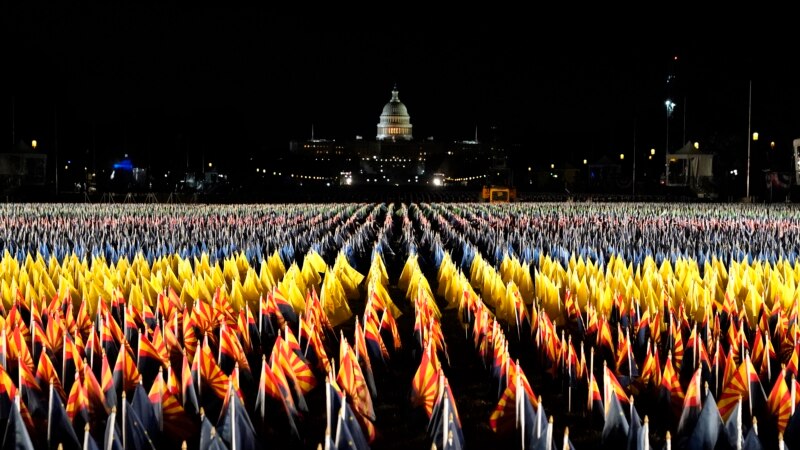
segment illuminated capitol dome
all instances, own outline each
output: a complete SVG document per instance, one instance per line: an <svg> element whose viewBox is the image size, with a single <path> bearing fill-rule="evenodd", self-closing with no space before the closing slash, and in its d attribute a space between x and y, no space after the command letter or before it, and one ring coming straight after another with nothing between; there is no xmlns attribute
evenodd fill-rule
<svg viewBox="0 0 800 450"><path fill-rule="evenodd" d="M377 129L377 135L376 139L379 141L409 141L413 139L412 134L412 126L406 106L398 99L398 91L396 85L392 91L392 99L384 106Z"/></svg>

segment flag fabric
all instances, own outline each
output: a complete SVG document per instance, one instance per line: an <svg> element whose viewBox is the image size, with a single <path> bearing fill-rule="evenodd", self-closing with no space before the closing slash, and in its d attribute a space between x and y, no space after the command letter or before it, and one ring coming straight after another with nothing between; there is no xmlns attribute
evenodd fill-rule
<svg viewBox="0 0 800 450"><path fill-rule="evenodd" d="M605 385L607 390L610 396L616 396L620 403L624 404L628 404L629 400L628 395L620 384L616 377L607 366L604 367L605 373ZM610 397L605 399L606 403L606 411L609 411L607 406Z"/></svg>
<svg viewBox="0 0 800 450"><path fill-rule="evenodd" d="M138 346L138 357L136 366L139 373L142 374L149 383L154 379L160 367L165 366L170 362L167 360L162 359L162 356L144 332L139 335Z"/></svg>
<svg viewBox="0 0 800 450"><path fill-rule="evenodd" d="M422 352L422 358L419 366L412 380L412 394L411 399L413 404L424 407L426 414L430 418L438 391L439 372L438 361L436 357L432 355L431 347L429 344L424 352Z"/></svg>
<svg viewBox="0 0 800 450"><path fill-rule="evenodd" d="M76 449L80 449L81 443L76 434L65 410L61 398L57 393L53 384L49 389L49 400L47 430L47 441L50 448L56 448L58 444L62 444L65 450Z"/></svg>
<svg viewBox="0 0 800 450"><path fill-rule="evenodd" d="M757 427L754 421L754 425L750 429L747 434L742 445L742 450L761 450L764 448L758 435Z"/></svg>
<svg viewBox="0 0 800 450"><path fill-rule="evenodd" d="M339 443L339 448L369 449L368 439L363 431L357 416L351 408L347 399L336 383L330 376L326 381L327 428L333 433L332 439L334 443Z"/></svg>
<svg viewBox="0 0 800 450"><path fill-rule="evenodd" d="M122 405L121 424L123 431L121 434L122 438L122 447L125 449L145 450L147 449L154 450L158 448L150 438L147 431L144 427L136 411L126 399L127 393L123 392L121 401Z"/></svg>
<svg viewBox="0 0 800 450"><path fill-rule="evenodd" d="M20 398L16 397L14 403L11 408L4 435L2 442L2 449L27 450L35 450L34 446L25 424L20 413Z"/></svg>
<svg viewBox="0 0 800 450"><path fill-rule="evenodd" d="M208 341L208 336L206 336L201 347L198 364L198 371L204 391L207 388L212 392L222 401L227 395L228 376L219 368L211 351Z"/></svg>
<svg viewBox="0 0 800 450"><path fill-rule="evenodd" d="M496 433L505 433L513 430L513 420L516 415L516 407L517 407L515 387L512 385L507 385L497 404L491 414L489 421L491 429Z"/></svg>
<svg viewBox="0 0 800 450"><path fill-rule="evenodd" d="M299 354L299 344L296 352L287 340L278 335L273 348L273 354L277 363L280 364L285 374L289 376L303 395L309 393L316 385L316 377L307 362L302 359ZM297 344L296 339L293 343Z"/></svg>
<svg viewBox="0 0 800 450"><path fill-rule="evenodd" d="M790 392L786 385L785 379L785 375L786 370L784 369L776 380L774 384L767 400L769 411L776 420L779 433L784 432L791 416L793 407L791 403L791 397Z"/></svg>
<svg viewBox="0 0 800 450"><path fill-rule="evenodd" d="M705 396L701 412L698 416L695 425L688 438L686 448L702 450L715 450L720 434L724 432L724 425L710 390ZM679 447L682 443L679 438Z"/></svg>
<svg viewBox="0 0 800 450"><path fill-rule="evenodd" d="M605 418L605 412L603 399L595 377L593 373L590 374L589 382L588 397L587 410L591 412L593 417L600 417L603 421Z"/></svg>
<svg viewBox="0 0 800 450"><path fill-rule="evenodd" d="M262 369L254 408L263 423L268 423L269 412L273 411L272 404L278 403L283 414L278 416L288 425L293 437L300 440L300 435L295 420L298 413L288 386L283 386L273 372L271 367L267 363L266 358L262 358ZM276 370L280 371L279 366Z"/></svg>
<svg viewBox="0 0 800 450"><path fill-rule="evenodd" d="M677 375L673 368L671 354L668 354L661 379L660 392L660 398L665 399L667 403L671 404L673 410L680 411L684 400L684 393Z"/></svg>
<svg viewBox="0 0 800 450"><path fill-rule="evenodd" d="M611 448L625 448L627 445L627 438L629 430L629 425L621 405L617 396L612 394L607 402L605 423L602 432L602 444Z"/></svg>
<svg viewBox="0 0 800 450"><path fill-rule="evenodd" d="M741 395L747 405L757 397L759 392L751 392L751 387L757 384L762 396L763 396L763 388L760 387L760 382L758 374L752 365L748 355L733 375L730 381L724 388L718 404L719 411L722 417L727 420L731 411Z"/></svg>
<svg viewBox="0 0 800 450"><path fill-rule="evenodd" d="M119 350L113 373L113 379L117 392L128 392L133 390L139 383L141 376L133 357L127 345L122 345Z"/></svg>
<svg viewBox="0 0 800 450"><path fill-rule="evenodd" d="M162 427L161 418L161 405L159 405L159 413L157 414L152 404L146 391L140 382L134 390L133 398L130 404L131 409L135 412L140 422L140 426L145 430L149 439L156 445L160 444L160 439Z"/></svg>
<svg viewBox="0 0 800 450"><path fill-rule="evenodd" d="M75 373L74 379L68 398L66 408L66 414L69 419L78 430L82 429L85 424L89 423L90 417L89 412L90 408L87 394L82 383L81 383L79 374Z"/></svg>
<svg viewBox="0 0 800 450"><path fill-rule="evenodd" d="M240 342L232 327L227 326L223 323L220 328L219 365L223 372L229 373L237 362L240 368L249 371L250 367Z"/></svg>
<svg viewBox="0 0 800 450"><path fill-rule="evenodd" d="M444 375L440 381L440 394L434 407L428 426L428 434L434 444L438 445L439 448L460 449L464 447L464 437L454 398L451 390Z"/></svg>
<svg viewBox="0 0 800 450"><path fill-rule="evenodd" d="M349 396L354 411L357 415L370 442L375 439L375 432L372 423L376 418L372 401L365 378L357 361L354 352L345 339L342 337L340 344L340 365L336 380L338 385Z"/></svg>
<svg viewBox="0 0 800 450"><path fill-rule="evenodd" d="M734 404L724 425L724 432L727 439L728 443L731 448L739 448L743 439L742 414L742 401L740 397Z"/></svg>
<svg viewBox="0 0 800 450"><path fill-rule="evenodd" d="M105 406L109 410L116 406L117 402L117 395L114 380L113 373L110 366L104 349L100 357L102 358L101 365L101 374L100 385L104 394Z"/></svg>
<svg viewBox="0 0 800 450"><path fill-rule="evenodd" d="M51 384L55 391L61 398L62 403L67 397L57 373L51 361L46 352L42 352L39 359L39 363L36 370L36 378L42 391L47 391Z"/></svg>
<svg viewBox="0 0 800 450"><path fill-rule="evenodd" d="M239 396L235 394L235 390L232 382L231 382L225 399L223 405L217 427L218 434L229 448L233 448L243 450L256 450L258 437L246 410Z"/></svg>
<svg viewBox="0 0 800 450"><path fill-rule="evenodd" d="M200 410L197 393L196 394L194 380L186 352L184 352L182 356L181 385L181 395L182 405L188 414L199 414Z"/></svg>
<svg viewBox="0 0 800 450"><path fill-rule="evenodd" d="M684 399L682 410L677 429L678 436L684 436L689 434L693 429L702 408L701 401L701 385L702 369L698 367L688 384Z"/></svg>

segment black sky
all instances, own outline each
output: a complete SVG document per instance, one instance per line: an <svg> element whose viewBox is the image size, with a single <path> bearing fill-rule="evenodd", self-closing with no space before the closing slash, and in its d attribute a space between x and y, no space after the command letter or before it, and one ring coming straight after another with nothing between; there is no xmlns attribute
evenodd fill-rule
<svg viewBox="0 0 800 450"><path fill-rule="evenodd" d="M233 166L249 154L267 156L287 150L289 140L308 137L313 122L318 137L345 139L358 135L373 138L381 108L395 82L411 114L415 136L451 140L471 137L478 126L479 138L488 136L491 125L505 142L518 142L534 154L564 150L590 157L632 148L635 116L638 147L664 147L666 78L670 70L677 74L678 107L671 127L681 129L685 104L687 139L728 142L726 136L747 134L747 81L753 79L753 125L785 145L800 136L800 93L798 75L800 40L796 31L761 20L756 23L681 19L668 27L667 20L574 18L570 16L504 11L465 10L453 15L416 10L403 13L376 10L351 12L317 11L286 15L261 7L245 9L132 5L121 2L102 7L6 5L3 17L7 70L3 133L5 145L12 145L11 106L13 97L15 140L39 139L45 147L57 138L60 151L78 157L94 146L98 155L114 158L126 152L143 159L181 160L186 148L209 155L224 153Z"/></svg>

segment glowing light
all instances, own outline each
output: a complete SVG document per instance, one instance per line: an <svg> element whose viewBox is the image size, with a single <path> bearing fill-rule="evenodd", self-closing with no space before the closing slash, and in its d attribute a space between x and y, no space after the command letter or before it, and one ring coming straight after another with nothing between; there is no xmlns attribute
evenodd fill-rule
<svg viewBox="0 0 800 450"><path fill-rule="evenodd" d="M584 159L583 162L584 165L588 164L588 160L586 159Z"/></svg>
<svg viewBox="0 0 800 450"><path fill-rule="evenodd" d="M625 156L622 152L619 156L620 160L624 160L625 158Z"/></svg>
<svg viewBox="0 0 800 450"><path fill-rule="evenodd" d="M37 145L38 145L37 140L32 140L31 145L34 150L36 149Z"/></svg>
<svg viewBox="0 0 800 450"><path fill-rule="evenodd" d="M758 141L759 137L759 133L757 132L753 132L752 136L752 140L754 141Z"/></svg>
<svg viewBox="0 0 800 450"><path fill-rule="evenodd" d="M698 143L700 142L694 142L694 144L693 144L695 149L699 149L700 144Z"/></svg>
<svg viewBox="0 0 800 450"><path fill-rule="evenodd" d="M650 153L650 155L655 155L656 150L654 149L656 148L651 148Z"/></svg>

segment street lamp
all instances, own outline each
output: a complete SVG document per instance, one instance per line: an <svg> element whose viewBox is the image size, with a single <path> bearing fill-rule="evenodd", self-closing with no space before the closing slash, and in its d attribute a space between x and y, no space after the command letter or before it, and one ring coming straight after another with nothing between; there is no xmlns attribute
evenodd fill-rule
<svg viewBox="0 0 800 450"><path fill-rule="evenodd" d="M37 140L32 140L31 145L33 150L35 151L37 146L38 145Z"/></svg>
<svg viewBox="0 0 800 450"><path fill-rule="evenodd" d="M666 150L668 153L669 141L669 119L674 111L675 103L668 98L665 103L667 118L666 145Z"/></svg>

